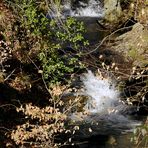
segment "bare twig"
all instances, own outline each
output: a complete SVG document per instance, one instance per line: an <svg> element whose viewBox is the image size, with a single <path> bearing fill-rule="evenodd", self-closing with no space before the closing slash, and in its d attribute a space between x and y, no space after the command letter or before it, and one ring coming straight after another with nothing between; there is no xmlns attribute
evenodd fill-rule
<svg viewBox="0 0 148 148"><path fill-rule="evenodd" d="M17 69L15 69L3 80L6 81L7 81L15 71Z"/></svg>
<svg viewBox="0 0 148 148"><path fill-rule="evenodd" d="M81 55L87 55L92 53L99 49L100 46L103 45L104 42L109 38L116 33L125 29L128 29L133 27L131 26L127 26L129 27L125 27L118 29L107 36L105 37L104 38L99 44L96 48L86 53L82 53Z"/></svg>
<svg viewBox="0 0 148 148"><path fill-rule="evenodd" d="M11 106L17 108L15 105L11 104L3 104L5 105L1 105L0 108L6 107L7 106Z"/></svg>

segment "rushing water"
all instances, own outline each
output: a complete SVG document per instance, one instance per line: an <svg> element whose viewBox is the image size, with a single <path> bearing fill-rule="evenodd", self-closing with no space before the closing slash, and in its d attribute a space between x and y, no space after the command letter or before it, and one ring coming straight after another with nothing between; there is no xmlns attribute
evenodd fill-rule
<svg viewBox="0 0 148 148"><path fill-rule="evenodd" d="M105 79L100 76L100 77L95 76L90 70L81 79L83 83L84 89L85 90L81 93L89 98L84 108L88 113L84 115L81 113L75 113L71 114L69 118L73 121L75 120L76 122L75 124L80 126L80 130L74 135L73 140L76 144L75 148L108 148L112 147L119 148L134 148L133 144L130 143L130 139L132 134L131 131L137 126L141 124L141 123L133 118L130 114L133 109L126 105L121 102L120 97L120 92L116 89L115 84L109 77ZM89 41L94 43L98 42L98 38L99 40L101 35L102 37L102 33L98 32L96 28L97 28L96 24L94 20L100 19L104 16L103 9L99 0L89 0L85 1L81 0L75 4L67 0L61 5L60 12L56 5L53 5L53 7L49 13L47 17L51 18L56 17L62 18L64 19L69 16L75 17L84 21L88 31Z"/></svg>
<svg viewBox="0 0 148 148"><path fill-rule="evenodd" d="M96 77L95 77L91 71L88 71L88 73L84 75L86 76L82 78L84 85L85 91L84 93L91 98L87 104L88 105L86 105L89 111L95 113L108 112L116 108L116 107L119 102L119 93L115 88L114 84L108 79L105 79L100 76Z"/></svg>
<svg viewBox="0 0 148 148"><path fill-rule="evenodd" d="M72 16L90 17L101 17L103 16L102 9L100 5L101 4L100 1L94 0L89 0L88 3L85 3L80 1L79 4L80 4L79 8L76 8L76 10L71 12Z"/></svg>
<svg viewBox="0 0 148 148"><path fill-rule="evenodd" d="M99 28L99 25L96 23L98 19L99 19L103 18L104 14L103 8L102 6L102 2L99 1L101 0L85 0L87 1L81 0L77 0L73 1L65 0L60 4L60 9L59 6L53 3L51 6L51 8L47 15L47 18L52 19L52 18L65 19L70 16L76 18L76 19L84 22L85 27L87 31L86 35L85 33L85 38L89 41L91 45L95 44L99 42L99 40L102 40L106 33L102 28Z"/></svg>
<svg viewBox="0 0 148 148"><path fill-rule="evenodd" d="M78 113L73 113L70 117L72 121L75 120L77 125L78 124L81 126L80 130L75 136L74 140L79 143L78 146L79 147L85 148L90 147L90 143L91 143L91 147L98 148L103 148L101 147L107 148L112 146L113 145L117 147L134 147L130 142L131 134L135 127L141 124L141 122L137 120L131 118L130 114L131 108L124 104L120 101L120 93L116 88L114 83L110 78L106 78L106 79L101 76L95 76L91 71L87 71L89 72L82 76L83 86L84 84L84 91L80 94L88 96L88 99L84 108L87 111L87 115L83 115ZM83 144L84 140L87 143ZM96 138L101 138L97 140Z"/></svg>
<svg viewBox="0 0 148 148"><path fill-rule="evenodd" d="M101 18L103 17L103 13L102 9L103 10L101 6L101 2L98 0L91 0L85 1L79 0L81 1L78 1L74 3L70 1L64 1L60 8L59 7L59 6L52 4L52 7L48 14L48 17L52 18L55 17L65 18L69 16L76 17L84 17L82 18L86 17Z"/></svg>

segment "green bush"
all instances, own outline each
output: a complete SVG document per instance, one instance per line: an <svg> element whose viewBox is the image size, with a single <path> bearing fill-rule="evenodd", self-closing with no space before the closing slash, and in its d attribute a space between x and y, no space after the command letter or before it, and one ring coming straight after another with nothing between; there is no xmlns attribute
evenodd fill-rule
<svg viewBox="0 0 148 148"><path fill-rule="evenodd" d="M19 20L22 28L25 30L24 33L24 39L26 33L26 44L28 38L32 38L34 44L38 43L38 48L39 51L37 56L40 62L41 66L39 69L42 71L44 79L49 81L47 82L51 83L55 83L58 82L62 80L63 82L63 76L69 75L79 69L84 68L84 66L81 62L80 60L81 54L81 48L84 46L88 45L88 41L84 40L83 33L86 31L82 22L78 22L76 19L72 18L67 18L66 20L56 19L56 18L51 20L46 18L47 11L45 8L51 6L45 6L48 5L43 2L45 1L36 1L34 0L30 1L24 0L22 1L16 1L13 5L19 16ZM29 46L33 46L29 43L25 46L30 45L25 48L30 48ZM45 5L44 7L42 6ZM68 47L70 48L65 48Z"/></svg>
<svg viewBox="0 0 148 148"><path fill-rule="evenodd" d="M39 55L39 58L42 64L44 77L46 79L51 78L53 83L54 83L60 80L65 74L69 74L74 72L75 69L83 68L84 66L79 59L81 55L80 46L87 45L88 43L84 38L82 34L85 30L82 22L78 22L74 19L72 18L68 18L68 19L64 21L60 29L58 29L59 25L57 21L56 23L56 20L51 20L50 25L50 29L53 39L54 40L50 40L49 44L47 45L48 47L44 49L42 49ZM63 49L67 46L70 46L66 49Z"/></svg>

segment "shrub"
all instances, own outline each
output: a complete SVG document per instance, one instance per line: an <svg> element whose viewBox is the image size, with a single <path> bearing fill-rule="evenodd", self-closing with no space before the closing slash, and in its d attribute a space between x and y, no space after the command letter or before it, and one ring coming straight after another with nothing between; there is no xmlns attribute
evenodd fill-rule
<svg viewBox="0 0 148 148"><path fill-rule="evenodd" d="M54 89L52 84L60 82L67 81L69 76L77 70L84 68L84 66L80 60L83 46L88 45L88 42L84 39L83 34L85 31L85 29L82 22L79 22L73 18L68 18L65 20L55 19L57 18L51 20L46 18L47 11L50 6L45 1L39 0L30 0L32 1L24 0L20 1L20 0L13 1L7 0L7 4L11 7L15 16L15 22L12 27L13 29L13 34L9 39L11 43L11 52L13 57L20 61L21 65L25 66L24 65L32 63L37 67L39 73L42 73L43 79L45 85L48 83L50 84L50 89L48 86L41 86L43 90L46 88L49 92L50 99L50 103L44 107L39 107L30 103L17 108L17 112L22 112L25 118L22 125L18 125L15 130L13 130L10 136L18 146L23 146L27 147L31 146L36 147L56 147L61 144L55 141L55 137L63 132L67 133L65 122L66 121L68 112L73 108L78 105L79 98L67 101L65 104L61 99L61 95L62 91L58 94L54 94ZM20 92L27 89L31 90L30 85L30 78L27 76L26 71L21 69L24 75L17 75L13 81L9 83L12 87L16 89ZM35 73L31 74L31 76L37 75L38 79L42 76ZM56 91L59 90L56 86Z"/></svg>
<svg viewBox="0 0 148 148"><path fill-rule="evenodd" d="M79 59L81 54L80 47L80 45L88 44L88 42L84 40L84 37L82 36L82 32L84 32L84 30L83 23L79 22L76 22L76 20L72 18L69 18L62 23L64 23L61 29L58 29L59 25L57 21L56 23L56 20L52 20L50 23L50 26L53 39L55 39L52 43L52 45L50 41L50 45L46 48L41 50L40 54L39 55L39 59L41 62L43 69L44 78L46 79L50 78L53 83L57 82L58 81L63 80L63 76L65 76L65 74L70 74L74 72L76 68L77 69L80 69L84 67L84 66ZM67 46L69 47L67 49L63 49ZM56 33L55 30L58 30Z"/></svg>
<svg viewBox="0 0 148 148"><path fill-rule="evenodd" d="M22 105L19 109L18 107L17 110L18 112L22 111L25 115L25 118L29 119L27 122L22 125L17 126L17 129L12 131L11 136L11 137L15 142L17 145L26 146L45 147L56 147L56 145L58 144L54 143L54 138L55 134L62 133L64 130L65 132L64 122L66 118L66 115L61 113L58 108L50 107L40 108L31 104L27 104L24 108Z"/></svg>
<svg viewBox="0 0 148 148"><path fill-rule="evenodd" d="M16 28L17 32L15 41L19 41L19 48L15 47L16 50L19 55L16 56L22 61L26 61L24 55L31 56L32 59L38 57L41 65L42 66L38 68L43 72L44 79L48 80L49 83L55 83L62 80L63 82L63 76L68 75L79 69L85 68L80 59L83 46L88 45L88 41L84 40L83 34L85 30L83 23L77 21L73 18L67 18L66 20L56 19L56 18L51 20L46 18L46 14L48 13L46 8L49 7L50 9L50 4L48 4L43 1L36 1L34 0L30 1L24 0L22 1L17 1L11 4L19 17L18 18L20 24ZM21 32L21 37L20 35Z"/></svg>
<svg viewBox="0 0 148 148"><path fill-rule="evenodd" d="M17 112L21 112L24 115L25 119L22 125L19 125L12 131L10 136L14 141L17 146L32 147L37 147L56 148L66 144L66 145L71 143L71 136L76 133L77 130L79 130L79 127L75 125L72 128L68 126L66 122L68 118L68 114L79 105L82 98L76 97L72 99L70 99L65 102L61 99L64 91L65 90L69 89L65 86L58 86L58 85L54 87L53 88L51 92L52 100L50 100L50 105L45 106L47 107L39 107L30 103L25 105L21 105L21 106L17 108ZM61 134L66 136L65 138L61 137Z"/></svg>

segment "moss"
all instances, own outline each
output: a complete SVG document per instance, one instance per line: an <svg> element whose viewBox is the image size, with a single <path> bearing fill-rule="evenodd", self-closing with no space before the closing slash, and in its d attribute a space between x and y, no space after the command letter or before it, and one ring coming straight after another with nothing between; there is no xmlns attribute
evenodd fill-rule
<svg viewBox="0 0 148 148"><path fill-rule="evenodd" d="M137 53L136 48L135 50L134 48L129 51L129 56L133 58L134 59L138 58L137 57Z"/></svg>

